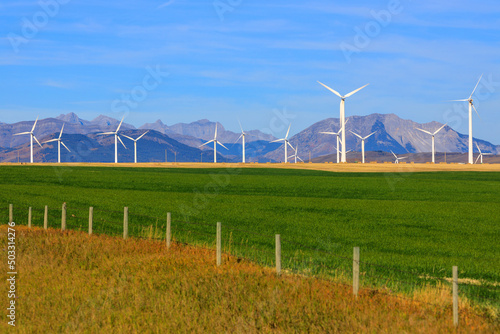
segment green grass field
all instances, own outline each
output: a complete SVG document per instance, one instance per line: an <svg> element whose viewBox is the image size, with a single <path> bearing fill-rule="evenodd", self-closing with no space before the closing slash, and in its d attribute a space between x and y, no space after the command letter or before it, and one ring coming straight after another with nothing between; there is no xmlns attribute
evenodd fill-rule
<svg viewBox="0 0 500 334"><path fill-rule="evenodd" d="M147 236L146 227L164 231L166 211L172 212L174 236L177 240L213 246L216 222L222 222L225 250L271 266L274 254L274 234L281 234L284 266L290 270L334 277L349 280L353 247L359 245L361 252L362 284L402 290L436 282L425 277L450 278L453 265L459 266L459 277L471 279L461 286L461 294L482 304L498 307L500 292L500 173L443 172L429 173L343 173L274 169L174 169L128 168L3 166L0 170L1 217L6 221L8 204L14 203L16 223L27 223L28 206L34 207L33 223L40 227L43 223L43 206L50 206L50 227L60 227L60 209L63 202L68 204L68 227L87 230L88 206L94 206L94 230L98 233L121 234L123 207L128 205L130 212L130 230L132 235Z"/></svg>

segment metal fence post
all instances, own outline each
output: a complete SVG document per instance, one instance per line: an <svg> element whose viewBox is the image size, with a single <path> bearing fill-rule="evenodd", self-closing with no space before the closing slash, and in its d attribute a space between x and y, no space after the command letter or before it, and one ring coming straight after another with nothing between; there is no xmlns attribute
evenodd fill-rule
<svg viewBox="0 0 500 334"><path fill-rule="evenodd" d="M216 244L216 260L217 266L220 266L222 262L221 257L221 222L217 222Z"/></svg>
<svg viewBox="0 0 500 334"><path fill-rule="evenodd" d="M279 277L281 274L281 250L280 235L278 234L275 235L276 252L275 257L276 255L276 272Z"/></svg>
<svg viewBox="0 0 500 334"><path fill-rule="evenodd" d="M453 275L453 323L455 327L458 327L459 321L458 297L458 269L457 265L452 267Z"/></svg>
<svg viewBox="0 0 500 334"><path fill-rule="evenodd" d="M9 223L13 222L13 204L9 204Z"/></svg>
<svg viewBox="0 0 500 334"><path fill-rule="evenodd" d="M93 231L93 207L89 207L89 229L88 231L89 235L92 235Z"/></svg>
<svg viewBox="0 0 500 334"><path fill-rule="evenodd" d="M353 295L357 297L358 296L359 288L359 266L360 252L359 247L354 247L353 254Z"/></svg>
<svg viewBox="0 0 500 334"><path fill-rule="evenodd" d="M47 230L48 228L48 207L46 204L44 211L44 229Z"/></svg>
<svg viewBox="0 0 500 334"><path fill-rule="evenodd" d="M166 235L166 246L168 250L170 248L171 240L171 213L169 212L167 212L167 218Z"/></svg>
<svg viewBox="0 0 500 334"><path fill-rule="evenodd" d="M124 207L124 223L123 236L124 240L128 238L128 216L129 210L128 212L128 207Z"/></svg>
<svg viewBox="0 0 500 334"><path fill-rule="evenodd" d="M28 228L31 228L32 224L32 207L29 207L28 218Z"/></svg>
<svg viewBox="0 0 500 334"><path fill-rule="evenodd" d="M66 202L64 202L62 206L62 210L61 225L61 230L64 231L66 230Z"/></svg>

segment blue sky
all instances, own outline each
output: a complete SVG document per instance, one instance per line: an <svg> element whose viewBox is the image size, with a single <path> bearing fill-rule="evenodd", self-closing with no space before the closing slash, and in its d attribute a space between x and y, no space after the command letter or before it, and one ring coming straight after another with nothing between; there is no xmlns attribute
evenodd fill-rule
<svg viewBox="0 0 500 334"><path fill-rule="evenodd" d="M204 118L220 121L228 129L238 131L238 117L246 129L259 129L277 136L284 134L290 120L295 133L324 118L339 116L339 99L318 84L318 80L345 94L367 83L368 87L348 99L346 105L347 116L376 113L394 113L403 118L421 122L447 122L456 130L467 134L466 103L453 103L446 100L468 98L482 72L484 76L475 103L481 117L474 116L474 136L500 144L500 2L491 0L477 1L462 0L448 1L300 1L222 0L192 1L186 0L114 1L44 0L40 2L19 0L0 3L0 68L1 78L0 121L10 123L40 117L54 117L62 113L74 112L84 119L91 119L101 114L119 118L126 114L126 121L137 126L160 119L165 123L189 122Z"/></svg>

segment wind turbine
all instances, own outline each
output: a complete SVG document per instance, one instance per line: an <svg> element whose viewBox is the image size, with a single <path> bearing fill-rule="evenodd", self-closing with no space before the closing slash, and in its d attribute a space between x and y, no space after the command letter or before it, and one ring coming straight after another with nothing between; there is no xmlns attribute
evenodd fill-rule
<svg viewBox="0 0 500 334"><path fill-rule="evenodd" d="M69 151L67 152L71 152L67 146L62 142L61 137L63 132L64 126L64 122L63 124L58 138L53 139L43 142L46 143L58 141L58 163L62 162L61 161L61 144Z"/></svg>
<svg viewBox="0 0 500 334"><path fill-rule="evenodd" d="M112 132L108 132L97 134L100 135L104 135L113 134L115 138L115 163L118 163L118 139L124 147L126 150L126 147L121 139L118 134L118 132L122 124L124 117L123 117L116 130L117 131Z"/></svg>
<svg viewBox="0 0 500 334"><path fill-rule="evenodd" d="M134 163L137 163L137 141L142 138L145 134L149 132L149 130L148 130L142 134L142 135L135 139L132 138L128 136L123 134L123 136L133 141L134 143Z"/></svg>
<svg viewBox="0 0 500 334"><path fill-rule="evenodd" d="M342 131L342 126L338 132L320 132L318 133L324 134L335 135L337 140L337 144L336 148L337 154L337 163L341 162L340 161L340 152L339 147L340 137L339 139L340 134ZM348 123L346 122L350 119L347 119L345 123Z"/></svg>
<svg viewBox="0 0 500 334"><path fill-rule="evenodd" d="M342 147L342 157L341 162L345 163L346 161L346 152L345 131L345 99L351 96L362 89L369 85L370 84L367 84L343 96L339 93L331 88L318 81L319 85L320 84L341 98L340 107L340 122L342 125L342 137L341 141Z"/></svg>
<svg viewBox="0 0 500 334"><path fill-rule="evenodd" d="M288 163L288 158L287 149L289 145L292 149L294 149L292 145L289 143L288 138L289 133L291 125L291 122L288 129L288 130L285 137L281 139L276 139L278 140L271 141L271 143L276 142L284 141L285 151L285 163Z"/></svg>
<svg viewBox="0 0 500 334"><path fill-rule="evenodd" d="M224 145L217 140L217 123L216 123L214 139L207 142L199 146L200 147L201 147L208 144L212 142L214 143L214 163L217 163L217 144L221 145L223 147L227 150L229 150Z"/></svg>
<svg viewBox="0 0 500 334"><path fill-rule="evenodd" d="M483 156L486 155L493 155L493 153L482 153L477 143L477 142L475 143L477 148L479 152L479 155L475 161L475 164L477 164L477 162L479 159L480 157L481 161L481 164L483 164Z"/></svg>
<svg viewBox="0 0 500 334"><path fill-rule="evenodd" d="M248 135L244 132L240 122L238 121L240 126L241 132L241 134L236 141L238 141L241 137L242 139L242 162L245 163L246 163L245 152L245 136Z"/></svg>
<svg viewBox="0 0 500 334"><path fill-rule="evenodd" d="M419 128L415 128L418 130L428 134L432 136L432 144L431 142L432 148L432 163L435 163L435 135L442 129L447 125L445 124L433 133L430 132Z"/></svg>
<svg viewBox="0 0 500 334"><path fill-rule="evenodd" d="M33 163L33 138L38 143L40 147L42 147L38 140L35 136L33 132L36 126L38 118L38 115L37 117L31 130L32 131L19 133L13 134L16 135L30 134L30 163Z"/></svg>
<svg viewBox="0 0 500 334"><path fill-rule="evenodd" d="M399 162L399 160L405 159L409 157L397 157L397 156L391 149L391 152L394 156L396 158L395 163L398 164Z"/></svg>
<svg viewBox="0 0 500 334"><path fill-rule="evenodd" d="M469 104L469 143L468 162L469 164L473 164L473 146L472 127L472 109L473 107L477 114L479 117L479 115L473 103L473 101L472 96L477 88L480 81L483 75L482 73L474 89L468 99L455 100L451 100L454 101L465 102L466 100Z"/></svg>
<svg viewBox="0 0 500 334"><path fill-rule="evenodd" d="M349 132L353 133L356 136L362 140L362 161L363 165L365 162L365 152L364 154L365 148L365 140L371 136L376 133L376 131L368 135L369 136L361 137L361 136L357 134L352 131Z"/></svg>
<svg viewBox="0 0 500 334"><path fill-rule="evenodd" d="M297 163L297 159L298 159L302 162L304 162L298 155L298 143L294 149L294 154L291 156L287 158L294 158L295 160L294 164L295 163Z"/></svg>

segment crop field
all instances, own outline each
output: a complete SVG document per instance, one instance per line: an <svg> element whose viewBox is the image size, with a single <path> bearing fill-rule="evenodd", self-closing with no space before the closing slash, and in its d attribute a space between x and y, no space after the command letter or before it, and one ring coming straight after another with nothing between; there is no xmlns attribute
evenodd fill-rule
<svg viewBox="0 0 500 334"><path fill-rule="evenodd" d="M281 234L283 258L283 267L286 271L319 276L349 282L351 276L353 247L361 247L361 285L408 293L429 286L448 289L452 266L459 266L460 295L484 307L498 310L500 293L500 172L352 173L335 173L323 171L253 168L190 169L86 167L1 166L0 175L1 218L8 219L8 203L14 204L14 221L26 225L29 205L33 208L33 225L43 226L43 207L49 205L49 227L60 227L60 211L63 201L68 205L68 228L87 230L88 206L94 206L94 233L122 234L123 207L128 206L130 214L130 235L144 237L164 237L166 213L171 211L173 237L179 241L210 247L214 246L216 222L222 222L224 249L232 254L271 266L274 260L274 234Z"/></svg>

